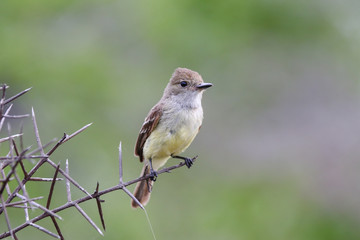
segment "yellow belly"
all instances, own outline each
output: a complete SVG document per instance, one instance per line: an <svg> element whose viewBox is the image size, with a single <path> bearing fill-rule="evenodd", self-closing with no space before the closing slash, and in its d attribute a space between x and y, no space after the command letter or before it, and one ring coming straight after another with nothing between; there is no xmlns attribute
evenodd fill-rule
<svg viewBox="0 0 360 240"><path fill-rule="evenodd" d="M153 168L156 170L164 165L169 158L173 155L177 155L186 150L193 140L197 134L203 118L196 118L189 122L185 121L182 124L173 126L173 128L169 127L169 124L159 124L157 128L153 131L145 143L143 151L145 159L147 160L151 158L153 162Z"/></svg>
<svg viewBox="0 0 360 240"><path fill-rule="evenodd" d="M154 130L147 140L145 144L144 149L145 157L152 157L161 158L167 156L175 155L180 153L184 151L192 142L196 135L198 130L194 131L193 129L189 129L185 127L183 127L174 133L173 130L166 131L166 132L161 129Z"/></svg>

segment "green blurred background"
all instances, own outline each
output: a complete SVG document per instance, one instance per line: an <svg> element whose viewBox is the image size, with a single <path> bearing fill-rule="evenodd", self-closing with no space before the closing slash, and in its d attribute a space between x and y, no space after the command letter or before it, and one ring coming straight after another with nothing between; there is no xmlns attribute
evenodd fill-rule
<svg viewBox="0 0 360 240"><path fill-rule="evenodd" d="M198 71L206 81L215 85L204 94L203 101L205 120L200 133L184 155L189 156L200 155L192 170L182 168L159 177L147 209L158 239L224 239L311 240L360 239L360 166L359 155L360 134L359 90L360 32L359 1L313 1L249 0L215 1L188 0L178 1L145 1L1 0L0 5L0 81L10 85L9 95L29 87L34 88L15 103L15 113L30 113L32 105L35 110L43 143L64 133L71 133L89 122L94 122L90 128L57 151L51 160L63 164L69 158L71 175L91 193L99 180L101 189L115 185L118 180L118 145L121 140L123 146L125 181L138 177L142 166L133 155L134 143L144 118L149 110L158 100L175 67L185 67ZM107 227L105 237L101 237L80 215L74 208L61 213L65 221L59 222L66 239L153 239L143 211L130 209L130 198L120 191L103 196L106 202L103 206ZM46 235L28 227L17 235L22 239L52 239ZM31 120L25 122L26 145L36 145ZM66 202L64 183L57 185L55 206ZM31 187L30 196L35 197L48 191L49 184L43 183ZM90 216L100 225L94 201L82 204ZM22 213L14 211L12 220L14 227L24 221ZM45 167L38 175L51 177L55 170ZM0 216L0 231L6 231L5 219ZM48 220L39 223L55 232ZM74 198L84 196L74 189Z"/></svg>

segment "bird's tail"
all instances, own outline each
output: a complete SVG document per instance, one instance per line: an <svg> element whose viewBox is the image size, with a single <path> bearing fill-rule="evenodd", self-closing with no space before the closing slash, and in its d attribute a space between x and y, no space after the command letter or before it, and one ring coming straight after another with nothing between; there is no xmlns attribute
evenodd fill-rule
<svg viewBox="0 0 360 240"><path fill-rule="evenodd" d="M150 198L151 188L152 190L153 181L149 179L145 179L147 180L143 180L137 183L134 193L134 195L143 206L144 206L149 202ZM145 163L140 176L141 177L147 175L150 173L150 169L149 165L146 164ZM133 208L135 208L139 207L139 206L133 199L131 203L131 204Z"/></svg>

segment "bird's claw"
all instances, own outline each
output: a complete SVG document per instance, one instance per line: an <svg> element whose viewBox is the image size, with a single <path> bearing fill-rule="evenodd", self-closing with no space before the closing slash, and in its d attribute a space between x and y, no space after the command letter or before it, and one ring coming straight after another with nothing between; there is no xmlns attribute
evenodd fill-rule
<svg viewBox="0 0 360 240"><path fill-rule="evenodd" d="M150 179L155 182L157 178L158 175L156 171L152 170L150 170Z"/></svg>
<svg viewBox="0 0 360 240"><path fill-rule="evenodd" d="M195 157L191 159L192 158L184 158L185 163L188 168L190 168L193 164L194 160L199 156L195 156Z"/></svg>

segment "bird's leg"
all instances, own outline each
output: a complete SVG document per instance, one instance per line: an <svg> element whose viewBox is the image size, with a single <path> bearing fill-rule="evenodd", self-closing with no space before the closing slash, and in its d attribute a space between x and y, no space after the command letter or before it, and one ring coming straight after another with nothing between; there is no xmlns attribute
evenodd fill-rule
<svg viewBox="0 0 360 240"><path fill-rule="evenodd" d="M196 156L193 158L192 159L190 158L179 156L171 156L172 158L176 158L184 160L187 167L190 168L192 166L193 162L198 156Z"/></svg>
<svg viewBox="0 0 360 240"><path fill-rule="evenodd" d="M150 168L150 177L151 175L150 179L155 182L157 178L158 174L157 173L153 168L152 163L152 158L149 158Z"/></svg>

